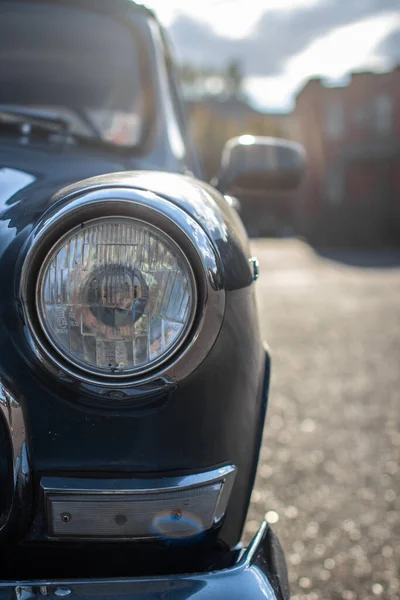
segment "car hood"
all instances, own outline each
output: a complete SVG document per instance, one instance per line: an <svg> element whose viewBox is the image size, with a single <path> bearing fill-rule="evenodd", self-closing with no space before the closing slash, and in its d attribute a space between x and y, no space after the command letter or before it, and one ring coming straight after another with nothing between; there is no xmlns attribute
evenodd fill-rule
<svg viewBox="0 0 400 600"><path fill-rule="evenodd" d="M155 165L146 164L146 160L119 159L93 149L89 152L83 148L59 146L39 148L25 147L17 144L13 147L0 145L0 253L14 241L20 248L45 211L54 203L88 188L124 186L146 191L163 197L189 213L203 228L215 245L230 274L226 281L227 289L249 286L253 278L248 259L247 237L242 224L237 214L220 193L203 182L181 174L155 171ZM8 250L14 252L14 248Z"/></svg>
<svg viewBox="0 0 400 600"><path fill-rule="evenodd" d="M38 146L23 146L19 144L2 142L0 146L0 207L9 206L26 198L27 187L33 191L40 188L43 194L46 189L51 193L65 185L92 176L115 171L121 171L127 168L124 160L107 153L93 149L89 152L77 147L59 144ZM22 190L26 191L21 197Z"/></svg>

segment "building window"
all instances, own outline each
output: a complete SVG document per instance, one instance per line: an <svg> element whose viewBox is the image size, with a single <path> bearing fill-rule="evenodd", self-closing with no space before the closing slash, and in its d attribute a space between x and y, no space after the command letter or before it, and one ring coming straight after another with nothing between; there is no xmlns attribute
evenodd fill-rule
<svg viewBox="0 0 400 600"><path fill-rule="evenodd" d="M385 94L380 94L375 100L375 123L376 131L381 134L387 134L391 133L393 126L393 103L392 99L389 95Z"/></svg>
<svg viewBox="0 0 400 600"><path fill-rule="evenodd" d="M339 102L335 101L328 104L326 116L326 133L328 138L332 140L339 140L344 137L345 129L345 117L343 105Z"/></svg>
<svg viewBox="0 0 400 600"><path fill-rule="evenodd" d="M354 123L358 128L362 129L368 126L368 122L370 121L370 112L369 107L363 106L357 106L355 110L354 109L353 117Z"/></svg>
<svg viewBox="0 0 400 600"><path fill-rule="evenodd" d="M334 165L328 169L328 170L325 182L325 196L328 203L332 206L339 206L343 201L343 174L342 169L337 166L339 165Z"/></svg>

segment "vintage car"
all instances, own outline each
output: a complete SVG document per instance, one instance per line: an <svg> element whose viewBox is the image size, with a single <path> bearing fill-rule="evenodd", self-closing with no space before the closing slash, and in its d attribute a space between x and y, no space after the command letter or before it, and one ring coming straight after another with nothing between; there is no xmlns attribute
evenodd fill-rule
<svg viewBox="0 0 400 600"><path fill-rule="evenodd" d="M170 599L205 598L288 599L285 562L278 542L266 522L247 551L239 545L255 476L267 402L270 360L260 336L253 292L259 266L249 251L246 233L227 193L236 184L279 189L297 185L305 163L302 150L291 143L247 136L228 142L215 188L202 181L202 172L186 126L184 107L168 44L154 13L128 0L0 0L0 600L50 597Z"/></svg>

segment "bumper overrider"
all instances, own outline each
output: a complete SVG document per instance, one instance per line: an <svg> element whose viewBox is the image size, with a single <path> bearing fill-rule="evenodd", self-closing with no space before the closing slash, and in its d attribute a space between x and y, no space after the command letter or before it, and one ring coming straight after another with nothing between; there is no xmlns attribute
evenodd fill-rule
<svg viewBox="0 0 400 600"><path fill-rule="evenodd" d="M229 568L205 573L116 579L9 582L0 583L0 600L38 600L44 596L58 598L74 597L91 600L110 598L150 600L162 599L186 600L194 597L198 600L210 600L217 599L242 600L247 599L289 600L290 596L284 555L278 540L265 521L248 549L239 553L235 563Z"/></svg>

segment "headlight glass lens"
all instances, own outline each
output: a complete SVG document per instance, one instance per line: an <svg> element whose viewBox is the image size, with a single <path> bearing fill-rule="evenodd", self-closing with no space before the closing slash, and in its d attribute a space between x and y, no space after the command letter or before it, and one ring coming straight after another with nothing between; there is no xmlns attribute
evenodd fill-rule
<svg viewBox="0 0 400 600"><path fill-rule="evenodd" d="M71 231L56 244L47 256L40 271L37 286L37 306L41 325L48 339L64 358L89 372L110 376L124 376L146 371L165 361L185 339L192 323L195 309L196 289L192 270L182 251L168 236L149 224L130 218L98 218Z"/></svg>

